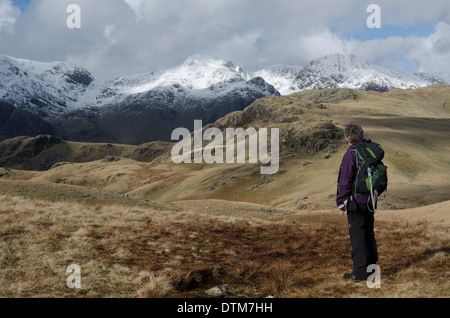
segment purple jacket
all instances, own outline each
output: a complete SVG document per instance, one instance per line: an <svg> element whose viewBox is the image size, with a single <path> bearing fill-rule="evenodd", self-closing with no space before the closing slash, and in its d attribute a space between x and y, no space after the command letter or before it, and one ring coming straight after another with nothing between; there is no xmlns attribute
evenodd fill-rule
<svg viewBox="0 0 450 318"><path fill-rule="evenodd" d="M341 170L340 177L338 181L338 194L336 200L337 205L340 210L344 207L344 202L349 199L349 198L352 193L352 186L358 170L356 151L352 151L356 148L357 144L352 144L348 149L342 160ZM371 199L364 195L356 194L355 197L355 201L362 204L366 204ZM358 143L369 143L373 141L364 139Z"/></svg>

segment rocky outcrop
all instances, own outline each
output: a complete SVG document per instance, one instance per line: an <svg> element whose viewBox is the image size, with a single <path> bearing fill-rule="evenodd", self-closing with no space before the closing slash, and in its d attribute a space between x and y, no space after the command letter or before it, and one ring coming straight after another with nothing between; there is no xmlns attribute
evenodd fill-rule
<svg viewBox="0 0 450 318"><path fill-rule="evenodd" d="M63 140L47 135L43 135L31 138L29 137L18 137L6 140L0 143L0 166L17 169L30 170L46 170L51 168L56 162L65 161L69 161L72 159L69 147Z"/></svg>

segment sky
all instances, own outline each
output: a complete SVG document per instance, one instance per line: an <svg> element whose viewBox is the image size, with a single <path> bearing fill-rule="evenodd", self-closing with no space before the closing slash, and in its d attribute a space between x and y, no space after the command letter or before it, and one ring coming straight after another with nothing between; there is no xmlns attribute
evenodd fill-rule
<svg viewBox="0 0 450 318"><path fill-rule="evenodd" d="M173 67L182 63L192 54L203 54L216 55L226 60L230 60L251 72L276 64L306 65L313 60L329 54L354 54L364 61L401 70L432 72L450 72L450 3L446 0L419 1L415 0L303 0L65 0L0 0L0 54L40 61L67 61L86 68L97 78L104 80ZM69 4L77 4L80 9L80 28L68 28L67 21L72 12L66 12ZM367 11L369 4L377 4L380 9L381 28L369 28L367 22L372 13Z"/></svg>

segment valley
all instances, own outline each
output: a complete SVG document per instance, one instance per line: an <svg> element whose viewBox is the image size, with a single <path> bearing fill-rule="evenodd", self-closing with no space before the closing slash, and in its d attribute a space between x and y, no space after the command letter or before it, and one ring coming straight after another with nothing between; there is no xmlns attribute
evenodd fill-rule
<svg viewBox="0 0 450 318"><path fill-rule="evenodd" d="M450 110L444 106L450 90L448 85L434 85L426 88L372 92L347 89L306 90L287 96L277 96L258 99L242 111L233 112L202 128L278 128L280 133L280 167L275 175L261 175L261 163L221 164L175 164L169 155L176 143L156 142L138 145L72 142L48 136L14 138L0 142L0 212L2 219L0 230L1 263L0 276L1 295L8 297L211 297L208 291L215 286L229 285L231 289L224 297L250 298L271 296L285 298L346 297L449 297L448 285L450 154ZM347 146L343 140L343 127L350 122L361 123L368 137L384 146L389 179L387 200L381 196L381 206L376 216L376 233L380 251L381 289L370 289L363 283L359 284L343 280L341 275L351 267L347 222L335 207L337 171ZM72 264L81 265L82 289L66 288L66 267Z"/></svg>

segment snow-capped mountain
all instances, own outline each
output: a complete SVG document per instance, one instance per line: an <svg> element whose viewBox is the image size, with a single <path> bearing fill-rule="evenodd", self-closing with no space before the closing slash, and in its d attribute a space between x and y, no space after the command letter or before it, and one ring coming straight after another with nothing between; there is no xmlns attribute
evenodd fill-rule
<svg viewBox="0 0 450 318"><path fill-rule="evenodd" d="M297 90L334 88L341 87L364 90L387 91L396 88L406 89L423 87L438 83L445 84L445 79L434 75L423 73L411 73L373 65L364 62L360 60L354 55L347 56L334 54L313 61L299 72L292 85Z"/></svg>
<svg viewBox="0 0 450 318"><path fill-rule="evenodd" d="M11 131L28 132L24 128L31 119L40 132L59 131L62 137L70 140L119 142L137 144L155 140L170 140L172 130L179 127L192 128L195 119L202 119L205 124L211 123L231 112L244 109L257 99L268 96L280 96L279 91L259 77L253 77L236 64L213 56L195 55L186 60L182 65L166 70L119 78L109 82L99 82L85 69L61 62L44 63L25 60L4 56L0 56L0 134L0 138L8 137ZM54 129L49 129L45 124L50 124ZM3 127L8 127L8 131L4 131Z"/></svg>
<svg viewBox="0 0 450 318"><path fill-rule="evenodd" d="M404 89L424 87L434 84L446 84L450 83L450 75L444 73L438 74L400 71L363 62L354 55L345 56L338 54L333 54L314 60L304 67L300 66L291 66L277 65L269 67L255 73L254 74L263 78L269 83L273 85L282 95L287 95L307 89L348 88L364 90L387 91L396 88Z"/></svg>
<svg viewBox="0 0 450 318"><path fill-rule="evenodd" d="M254 86L251 81L254 77L232 62L223 60L218 57L205 55L195 55L190 57L180 66L167 70L141 74L129 77L123 77L107 83L96 98L96 105L101 105L128 102L136 102L136 100L153 96L152 92L162 93L162 95L173 94L173 99L169 107L183 104L183 108L190 105L183 103L189 99L214 99L229 94L234 91L244 94L252 94L251 90L248 90L249 86ZM269 96L278 94L270 85L265 84L259 86L260 93Z"/></svg>
<svg viewBox="0 0 450 318"><path fill-rule="evenodd" d="M39 115L44 118L57 116L77 108L85 102L84 97L94 78L86 69L62 62L53 62L49 63L37 62L0 55L0 100L11 104L15 106Z"/></svg>
<svg viewBox="0 0 450 318"><path fill-rule="evenodd" d="M216 56L196 55L189 57L182 65L166 70L119 78L108 82L98 82L86 69L63 62L37 62L0 55L0 100L29 111L44 118L52 118L87 107L97 106L106 108L110 105L151 101L157 100L169 107L188 107L196 100L209 100L225 96L234 92L253 95L257 91L258 95L278 95L272 88L285 95L307 89L319 89L341 87L368 90L389 90L393 88L415 88L427 86L436 83L449 83L450 76L446 74L410 73L368 64L360 60L354 55L346 56L334 54L313 61L305 67L292 65L274 65L253 73L248 73L239 66L230 61L223 60ZM263 78L267 84L255 86L251 80L257 77Z"/></svg>
<svg viewBox="0 0 450 318"><path fill-rule="evenodd" d="M78 117L90 118L86 127L97 126L107 140L115 140L122 143L140 144L152 140L170 141L172 131L176 128L185 127L192 131L195 119L202 119L204 124L209 124L232 112L243 110L257 99L269 96L280 96L279 92L272 86L259 77L253 78L240 67L231 62L215 57L200 55L196 55L189 58L180 66L167 70L141 74L135 76L119 78L106 84L97 96L91 108L84 110L85 114L80 114L81 110L69 113L68 117ZM70 130L64 129L72 136L85 135L91 133L72 126ZM61 126L68 127L70 123L61 122Z"/></svg>
<svg viewBox="0 0 450 318"><path fill-rule="evenodd" d="M320 89L334 87L344 87L358 89L384 91L394 88L414 88L427 86L436 83L450 83L449 74L409 73L373 65L360 61L356 56L330 55L313 61L306 66L275 65L254 73L247 72L234 63L215 56L195 55L188 58L183 64L169 69L119 78L106 82L97 81L86 69L63 62L53 62L47 63L31 61L0 55L0 139L20 134L47 133L58 132L58 136L70 140L129 143L137 144L155 140L169 140L174 128L185 127L192 130L194 119L202 119L205 125L211 123L233 111L243 110L257 99L268 96L286 95L306 89Z"/></svg>
<svg viewBox="0 0 450 318"><path fill-rule="evenodd" d="M303 67L294 65L273 65L256 72L251 75L255 77L259 76L272 85L279 91L281 95L288 95L297 91L299 89L293 86L294 81Z"/></svg>
<svg viewBox="0 0 450 318"><path fill-rule="evenodd" d="M210 99L225 95L235 90L244 93L249 93L244 88L255 82L247 83L254 77L230 61L226 61L214 56L196 55L189 57L182 65L168 70L151 72L128 77L123 77L107 82L97 82L86 69L62 62L43 63L0 55L0 100L10 103L34 113L40 113L48 117L53 117L82 108L89 106L103 106L112 104L116 105L125 101L133 101L152 91L160 92L164 90L173 92L180 101L190 98ZM276 91L268 85L264 85L260 87L261 94L276 95Z"/></svg>

